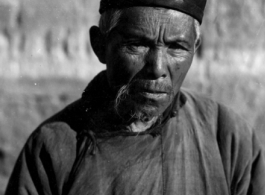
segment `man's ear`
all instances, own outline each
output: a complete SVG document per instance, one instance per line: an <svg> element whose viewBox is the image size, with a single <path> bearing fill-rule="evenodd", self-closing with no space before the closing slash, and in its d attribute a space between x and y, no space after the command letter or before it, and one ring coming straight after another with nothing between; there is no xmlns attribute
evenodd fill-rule
<svg viewBox="0 0 265 195"><path fill-rule="evenodd" d="M201 35L200 35L195 44L195 53L201 44L202 42L202 40Z"/></svg>
<svg viewBox="0 0 265 195"><path fill-rule="evenodd" d="M101 32L99 28L100 27L94 26L93 25L90 29L90 40L93 51L94 51L98 58L101 63L106 64L105 54L106 46L105 37Z"/></svg>

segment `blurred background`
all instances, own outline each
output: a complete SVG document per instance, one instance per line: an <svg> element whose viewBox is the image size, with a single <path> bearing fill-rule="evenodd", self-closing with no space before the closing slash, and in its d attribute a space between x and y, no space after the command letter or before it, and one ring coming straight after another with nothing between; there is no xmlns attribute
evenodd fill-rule
<svg viewBox="0 0 265 195"><path fill-rule="evenodd" d="M36 128L39 123L61 109L66 105L80 97L83 90L89 81L101 70L106 67L99 63L91 48L88 34L90 26L97 24L99 17L98 10L99 0L0 0L0 195L4 192L9 177L19 153L31 132ZM265 147L265 0L208 0L202 27L203 37L203 44L197 53L190 71L184 84L187 88L206 95L229 106L246 119L257 132L262 143Z"/></svg>

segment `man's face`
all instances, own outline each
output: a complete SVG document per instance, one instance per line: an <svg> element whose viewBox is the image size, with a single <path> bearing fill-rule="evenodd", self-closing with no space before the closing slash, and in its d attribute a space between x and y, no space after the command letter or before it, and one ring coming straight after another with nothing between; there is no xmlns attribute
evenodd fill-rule
<svg viewBox="0 0 265 195"><path fill-rule="evenodd" d="M145 7L133 7L125 10L117 27L111 33L107 41L106 52L107 75L111 87L117 90L126 85L128 90L126 93L130 97L126 105L123 109L131 109L132 112L142 112L150 116L157 116L162 114L171 103L178 92L187 72L189 69L193 59L195 43L196 38L193 18L183 13L169 9Z"/></svg>

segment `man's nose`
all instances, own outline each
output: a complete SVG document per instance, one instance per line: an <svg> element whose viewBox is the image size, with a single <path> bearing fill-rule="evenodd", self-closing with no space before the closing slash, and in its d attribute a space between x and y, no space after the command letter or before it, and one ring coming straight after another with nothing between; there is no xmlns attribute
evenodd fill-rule
<svg viewBox="0 0 265 195"><path fill-rule="evenodd" d="M154 49L150 51L149 50L146 61L146 72L148 76L152 79L164 78L167 77L167 63L166 56L163 50L164 49Z"/></svg>

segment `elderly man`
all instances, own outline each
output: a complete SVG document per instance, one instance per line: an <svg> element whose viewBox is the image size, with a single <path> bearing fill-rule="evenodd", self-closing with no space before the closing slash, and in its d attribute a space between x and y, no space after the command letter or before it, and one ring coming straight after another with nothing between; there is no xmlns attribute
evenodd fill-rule
<svg viewBox="0 0 265 195"><path fill-rule="evenodd" d="M85 90L81 98L39 126L30 137L20 155L10 179L6 194L40 194L87 195L138 194L223 195L265 195L265 174L263 154L254 133L241 118L225 107L211 100L179 89L190 67L195 52L200 43L200 33L199 28L202 18L206 0L102 0L100 8L101 17L99 27L91 27L90 34L92 46L99 59L108 68L93 79Z"/></svg>

